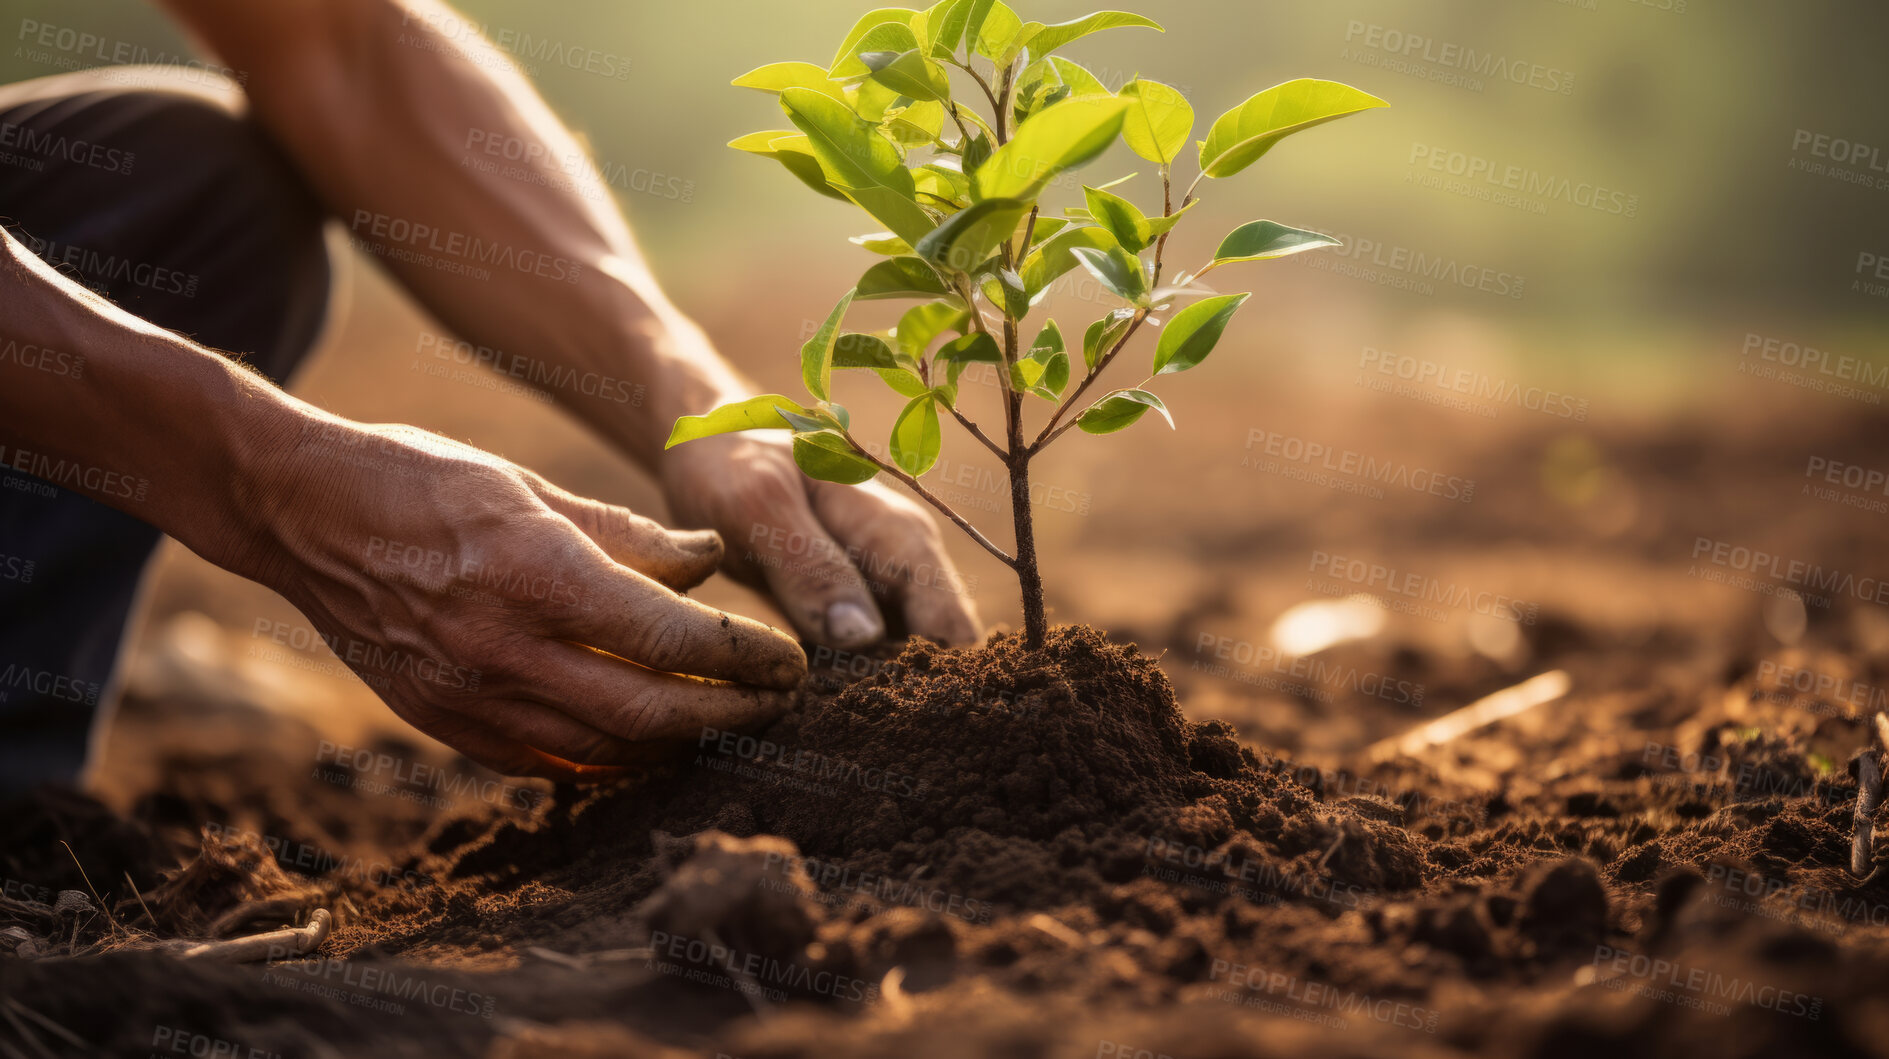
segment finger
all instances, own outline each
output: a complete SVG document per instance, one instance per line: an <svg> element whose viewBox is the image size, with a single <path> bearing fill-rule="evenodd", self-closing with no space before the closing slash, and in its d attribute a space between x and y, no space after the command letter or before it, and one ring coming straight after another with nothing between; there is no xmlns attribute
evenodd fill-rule
<svg viewBox="0 0 1889 1059"><path fill-rule="evenodd" d="M974 644L981 639L982 625L972 599L976 585L962 576L950 558L936 524L923 510L899 495L869 486L849 489L818 489L813 496L814 507L824 524L843 528L861 570L879 586L881 595L897 605L906 633L921 636L952 647Z"/></svg>
<svg viewBox="0 0 1889 1059"><path fill-rule="evenodd" d="M647 668L768 688L796 688L808 670L805 656L795 639L752 619L730 615L674 593L639 573L616 566L602 566L587 579L583 606L548 615L545 626L552 636L613 654Z"/></svg>
<svg viewBox="0 0 1889 1059"><path fill-rule="evenodd" d="M641 668L573 644L553 642L546 647L547 668L557 672L556 683L533 693L534 698L566 714L585 727L606 732L619 739L642 743L699 739L704 729L731 730L763 725L781 716L793 703L796 693L705 681Z"/></svg>
<svg viewBox="0 0 1889 1059"><path fill-rule="evenodd" d="M830 535L809 504L804 490L798 490L769 511L766 522L755 522L743 559L760 570L769 592L802 636L817 643L849 651L883 641L887 628L867 583L842 546Z"/></svg>
<svg viewBox="0 0 1889 1059"><path fill-rule="evenodd" d="M673 530L624 508L575 495L543 481L532 481L535 492L554 511L570 521L615 561L678 591L686 591L702 583L720 567L724 555L721 537L712 530Z"/></svg>
<svg viewBox="0 0 1889 1059"><path fill-rule="evenodd" d="M466 716L501 737L576 765L623 766L637 763L645 759L644 753L631 742L600 730L543 702L520 699L486 701L466 711Z"/></svg>
<svg viewBox="0 0 1889 1059"><path fill-rule="evenodd" d="M615 779L631 773L631 769L594 765L586 765L562 759L516 742L481 724L464 718L447 730L429 730L429 734L463 756L504 776L541 778L562 782L591 783Z"/></svg>

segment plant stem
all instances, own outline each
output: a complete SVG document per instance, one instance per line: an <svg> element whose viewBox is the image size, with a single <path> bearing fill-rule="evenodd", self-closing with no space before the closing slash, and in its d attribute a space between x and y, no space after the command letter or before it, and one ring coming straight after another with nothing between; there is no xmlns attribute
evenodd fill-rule
<svg viewBox="0 0 1889 1059"><path fill-rule="evenodd" d="M1033 651L1043 649L1047 630L1046 606L1034 535L1029 469L1032 454L1023 448L1020 423L1013 426L1010 442L1013 454L1009 462L1016 554L1014 565L1020 584L1026 647Z"/></svg>

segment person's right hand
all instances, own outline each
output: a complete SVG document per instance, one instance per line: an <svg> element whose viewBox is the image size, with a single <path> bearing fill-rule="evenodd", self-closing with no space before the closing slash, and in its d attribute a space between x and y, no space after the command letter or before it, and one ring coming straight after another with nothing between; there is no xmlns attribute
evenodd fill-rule
<svg viewBox="0 0 1889 1059"><path fill-rule="evenodd" d="M782 713L808 667L795 640L754 620L722 613L678 594L705 580L722 561L722 542L713 532L674 532L627 510L574 496L495 456L410 427L359 425L323 415L291 417L292 436L271 437L236 489L240 507L205 557L277 590L304 613L331 647L400 717L459 752L503 774L598 779L699 738L704 728L731 729L763 723Z"/></svg>

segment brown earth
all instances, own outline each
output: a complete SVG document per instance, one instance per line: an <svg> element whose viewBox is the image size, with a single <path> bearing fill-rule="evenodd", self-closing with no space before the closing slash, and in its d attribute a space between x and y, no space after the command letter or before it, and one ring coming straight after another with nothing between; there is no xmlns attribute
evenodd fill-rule
<svg viewBox="0 0 1889 1059"><path fill-rule="evenodd" d="M1620 427L1574 447L1552 423L1447 443L1440 461L1475 474L1480 495L1465 509L1416 495L1363 505L1303 483L1253 479L1291 514L1262 522L1186 517L1183 490L1150 477L1147 497L1112 499L1068 534L1082 566L1051 572L1059 611L1108 628L1062 627L1038 657L1004 634L968 653L913 643L890 660L816 658L801 705L764 733L706 733L690 759L603 790L510 786L401 737L362 742L369 766L309 751L325 738L299 720L187 694L133 697L119 719L117 810L69 793L0 809L0 929L0 1040L20 1055L161 1054L178 1043L286 1055L1140 1056L1708 1054L1730 1056L1886 1054L1889 1040L1889 885L1849 872L1855 779L1848 765L1889 685L1889 623L1876 603L1841 591L1805 607L1760 576L1744 592L1695 557L1698 537L1729 540L1865 576L1879 571L1880 515L1799 500L1804 451L1866 462L1884 438L1874 418L1806 402L1747 417ZM1314 654L1322 669L1263 652L1266 623L1292 607L1377 588L1343 582L1316 555L1350 555L1452 583L1500 591L1507 603L1403 609ZM337 929L315 958L251 967L180 961L157 950L169 940L239 935L300 921L316 906L333 910ZM1371 748L1486 695L1553 670L1567 673L1568 694L1410 755ZM1150 538L1175 561L1118 579L1110 557ZM443 798L428 775L478 776L484 785ZM1373 429L1401 437L1413 410L1394 407Z"/></svg>

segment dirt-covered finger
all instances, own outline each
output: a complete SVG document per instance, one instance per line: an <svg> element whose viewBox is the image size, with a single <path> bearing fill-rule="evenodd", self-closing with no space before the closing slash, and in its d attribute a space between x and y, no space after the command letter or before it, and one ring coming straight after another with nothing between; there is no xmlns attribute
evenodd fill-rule
<svg viewBox="0 0 1889 1059"><path fill-rule="evenodd" d="M510 739L492 729L468 720L454 725L451 731L434 731L429 733L459 754L484 767L505 776L548 779L559 782L584 783L601 782L619 778L630 773L631 769L602 765L587 765L563 759Z"/></svg>
<svg viewBox="0 0 1889 1059"><path fill-rule="evenodd" d="M701 584L721 566L724 551L720 535L711 530L674 530L624 508L573 494L542 481L533 481L532 486L548 507L572 523L615 561L680 592Z"/></svg>
<svg viewBox="0 0 1889 1059"><path fill-rule="evenodd" d="M795 688L808 671L805 655L794 638L752 619L725 613L682 596L634 571L614 567L596 571L585 590L585 607L564 612L550 621L549 635L612 654L650 669L766 688Z"/></svg>
<svg viewBox="0 0 1889 1059"><path fill-rule="evenodd" d="M638 744L696 740L705 729L731 730L761 725L777 718L793 704L796 692L709 681L650 670L573 644L555 644L548 655L562 676L558 688L539 691L537 698L585 725ZM646 750L632 760L647 760Z"/></svg>

